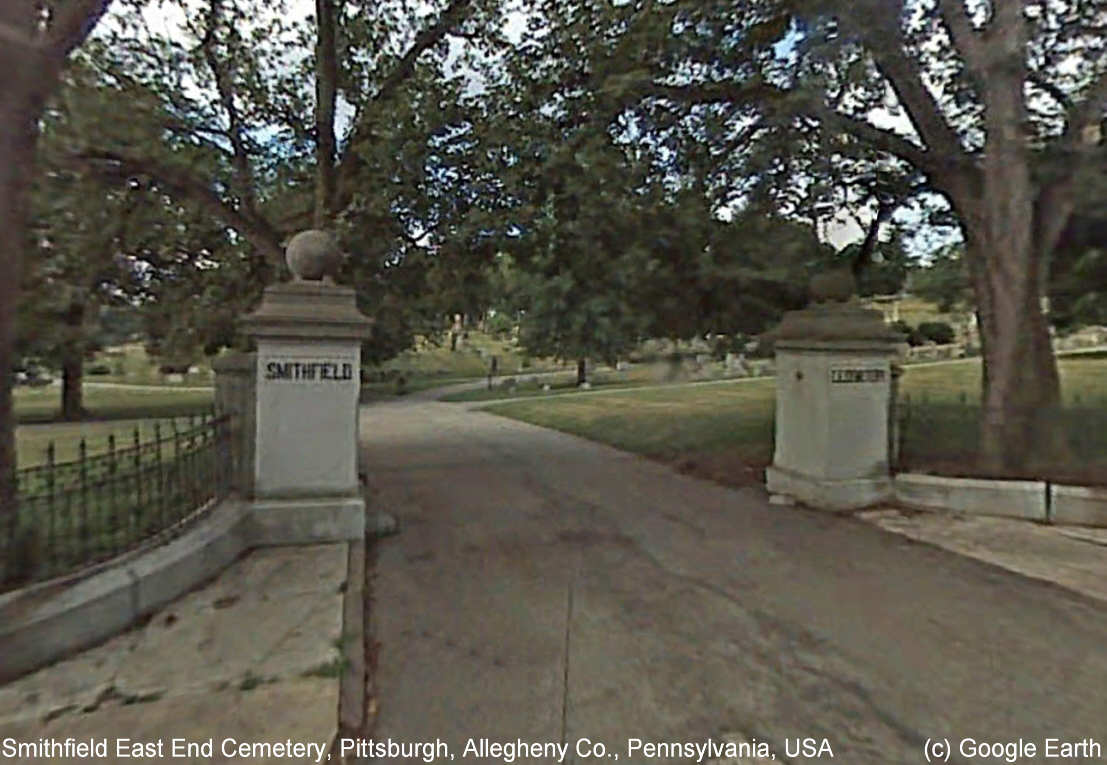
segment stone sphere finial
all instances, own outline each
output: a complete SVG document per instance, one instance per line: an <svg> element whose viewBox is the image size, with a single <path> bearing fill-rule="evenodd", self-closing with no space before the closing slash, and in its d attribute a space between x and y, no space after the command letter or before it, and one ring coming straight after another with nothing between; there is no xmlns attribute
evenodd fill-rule
<svg viewBox="0 0 1107 765"><path fill-rule="evenodd" d="M824 273L818 274L811 279L809 290L811 299L817 303L836 302L844 303L849 301L856 293L856 282L851 270L847 268L839 268Z"/></svg>
<svg viewBox="0 0 1107 765"><path fill-rule="evenodd" d="M333 235L325 231L312 229L298 233L291 239L286 247L286 261L296 281L324 281L332 283L345 257L339 248L337 241Z"/></svg>

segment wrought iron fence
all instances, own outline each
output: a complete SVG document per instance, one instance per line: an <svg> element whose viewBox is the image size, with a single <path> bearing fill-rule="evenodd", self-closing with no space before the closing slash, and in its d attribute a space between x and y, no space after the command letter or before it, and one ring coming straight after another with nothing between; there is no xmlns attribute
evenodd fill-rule
<svg viewBox="0 0 1107 765"><path fill-rule="evenodd" d="M85 439L79 441L77 459L58 462L53 442L48 446L45 463L16 471L18 511L8 517L7 529L0 529L2 589L67 573L113 557L183 525L227 493L231 475L229 418L205 414L154 423L152 437L143 438L137 426L128 440L109 435L105 450L91 455Z"/></svg>
<svg viewBox="0 0 1107 765"><path fill-rule="evenodd" d="M1050 415L1058 422L1062 440L1051 449L1045 444L1029 444L1030 458L1020 473L981 473L979 438L982 410L981 404L962 392L957 398L901 395L896 405L893 462L896 471L914 471L963 476L1017 478L1100 485L1107 483L1107 397L1093 400L1076 396Z"/></svg>

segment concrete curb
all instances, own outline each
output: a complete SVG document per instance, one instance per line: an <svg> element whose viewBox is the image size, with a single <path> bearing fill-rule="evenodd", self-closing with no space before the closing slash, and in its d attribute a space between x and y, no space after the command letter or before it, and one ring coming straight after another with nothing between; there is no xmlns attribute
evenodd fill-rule
<svg viewBox="0 0 1107 765"><path fill-rule="evenodd" d="M1060 525L1075 525L1099 527L1107 527L1107 488L1100 488L1060 485L1052 484L1050 488L1050 522Z"/></svg>
<svg viewBox="0 0 1107 765"><path fill-rule="evenodd" d="M895 502L908 507L941 510L1046 522L1050 520L1047 508L1046 482L1034 481L953 478L920 474L900 473L893 478Z"/></svg>

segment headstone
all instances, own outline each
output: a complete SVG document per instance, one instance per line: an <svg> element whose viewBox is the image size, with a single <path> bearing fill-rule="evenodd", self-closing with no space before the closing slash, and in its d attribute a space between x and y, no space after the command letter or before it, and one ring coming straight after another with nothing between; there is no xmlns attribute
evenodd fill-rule
<svg viewBox="0 0 1107 765"><path fill-rule="evenodd" d="M839 279L827 279L827 289L819 290L813 281L814 304L805 309L787 313L779 327L770 334L775 343L776 395L776 432L773 465L766 470L767 487L772 494L783 495L813 507L839 510L868 506L891 498L891 486L888 426L892 379L891 365L902 337L887 326L881 311L862 309Z"/></svg>
<svg viewBox="0 0 1107 765"><path fill-rule="evenodd" d="M255 524L263 543L301 543L364 538L365 508L358 481L357 458L360 345L369 335L371 321L357 310L353 288L335 285L333 278L343 258L333 238L321 230L299 233L288 245L286 258L295 280L267 287L260 307L241 321L245 334L257 340L253 507Z"/></svg>

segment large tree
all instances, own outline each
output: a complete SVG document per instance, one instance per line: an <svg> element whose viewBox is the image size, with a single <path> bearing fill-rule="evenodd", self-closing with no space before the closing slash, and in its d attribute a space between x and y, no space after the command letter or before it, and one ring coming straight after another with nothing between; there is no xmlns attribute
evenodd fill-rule
<svg viewBox="0 0 1107 765"><path fill-rule="evenodd" d="M27 236L28 210L39 124L47 100L56 87L59 75L71 52L82 43L110 4L110 0L6 0L0 7L0 68L4 73L0 86L0 227L4 232L4 240L0 247L0 527L14 522L16 505L14 473L15 468L14 419L12 404L12 365L15 348L15 323Z"/></svg>
<svg viewBox="0 0 1107 765"><path fill-rule="evenodd" d="M452 0L418 9L406 0L391 0L367 6L344 0L316 0L314 15L297 18L285 4L249 0L204 0L201 13L187 13L194 4L181 1L158 6L179 6L185 19L178 29L150 30L140 12L119 20L88 57L106 83L156 102L152 108L135 109L134 120L146 127L145 141L119 141L116 125L106 125L72 156L107 180L148 179L177 200L203 209L281 269L284 241L295 232L313 226L333 230L355 261L347 276L381 300L367 308L387 325L379 286L392 280L410 287L405 264L422 274L426 252L437 253L469 233L462 220L471 211L440 204L444 189L472 181L472 177L448 172L456 146L464 149L469 104L476 99L470 79L478 77L500 45L499 0ZM391 312L404 295L392 290ZM134 0L136 8L151 4Z"/></svg>
<svg viewBox="0 0 1107 765"><path fill-rule="evenodd" d="M695 139L715 161L717 183L732 200L768 199L787 214L813 216L840 201L887 197L897 204L948 212L961 231L981 331L985 366L981 447L990 468L1022 467L1034 451L1062 448L1052 412L1060 401L1058 373L1040 304L1051 254L1093 169L1105 159L1102 125L1107 107L1107 12L1102 2L1024 0L967 3L956 0L754 0L750 2L645 2L626 4L616 13L573 2L578 14L603 16L601 45L614 52L620 39L639 39L631 54L611 55L592 70L636 117L636 124L671 155Z"/></svg>
<svg viewBox="0 0 1107 765"><path fill-rule="evenodd" d="M1038 452L1064 451L1054 413L1060 402L1059 379L1041 303L1051 254L1072 212L1087 169L1105 156L1100 127L1107 110L1107 38L1103 34L1107 10L1099 3L1017 2L966 4L955 1L871 2L788 2L780 5L793 16L796 61L782 78L761 70L771 94L765 101L769 127L783 116L793 131L797 124L819 128L818 143L839 142L844 156L860 150L897 163L948 204L960 226L980 328L984 360L983 411L980 447L988 468L1021 468Z"/></svg>

